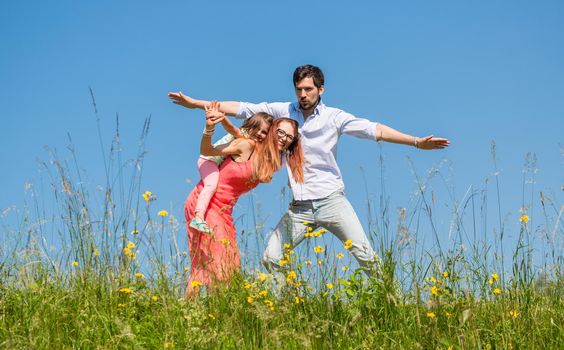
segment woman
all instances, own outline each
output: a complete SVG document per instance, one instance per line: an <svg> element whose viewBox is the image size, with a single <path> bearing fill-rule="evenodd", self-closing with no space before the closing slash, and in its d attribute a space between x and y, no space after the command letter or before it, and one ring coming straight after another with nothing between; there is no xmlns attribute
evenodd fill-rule
<svg viewBox="0 0 564 350"><path fill-rule="evenodd" d="M186 289L186 297L194 296L202 285L211 286L215 283L228 280L231 275L240 268L240 256L236 241L236 232L232 216L232 210L239 197L252 189L262 182L270 182L275 171L279 170L284 157L296 181L303 182L303 160L297 121L285 117L274 120L263 142L259 143L251 139L239 138L226 145L212 146L211 139L215 125L226 116L219 111L219 104L214 102L206 109L206 125L201 142L201 154L207 156L222 156L227 157L219 169L219 180L216 192L211 199L205 218L211 229L213 234L205 234L187 225L191 263L191 270ZM188 224L195 215L195 209L198 196L204 185L200 182L190 194L185 205L185 216Z"/></svg>

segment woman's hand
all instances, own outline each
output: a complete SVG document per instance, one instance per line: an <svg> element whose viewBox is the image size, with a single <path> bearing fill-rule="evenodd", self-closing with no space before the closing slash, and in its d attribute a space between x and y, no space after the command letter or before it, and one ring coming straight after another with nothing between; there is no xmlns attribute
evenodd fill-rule
<svg viewBox="0 0 564 350"><path fill-rule="evenodd" d="M223 121L226 117L225 113L221 112L220 109L220 103L217 101L212 101L209 106L205 106L206 116L206 128L208 129L212 129L217 124Z"/></svg>

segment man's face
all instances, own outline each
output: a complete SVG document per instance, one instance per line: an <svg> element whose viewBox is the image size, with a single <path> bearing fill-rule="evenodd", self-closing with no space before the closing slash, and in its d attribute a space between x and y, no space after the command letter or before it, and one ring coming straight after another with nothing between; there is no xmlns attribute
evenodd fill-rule
<svg viewBox="0 0 564 350"><path fill-rule="evenodd" d="M319 100L320 95L322 95L324 91L324 87L317 88L314 83L313 78L307 77L298 82L295 87L295 90L298 101L302 110L309 110L313 108Z"/></svg>

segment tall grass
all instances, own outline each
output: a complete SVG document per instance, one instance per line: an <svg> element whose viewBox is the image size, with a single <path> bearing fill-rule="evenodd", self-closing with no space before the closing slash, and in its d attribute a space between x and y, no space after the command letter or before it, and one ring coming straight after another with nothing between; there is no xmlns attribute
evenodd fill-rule
<svg viewBox="0 0 564 350"><path fill-rule="evenodd" d="M239 229L239 246L243 252L243 271L228 284L206 291L197 298L184 301L183 294L190 261L175 239L184 230L185 221L159 209L153 197L141 188L146 141L150 124L150 116L142 126L135 158L124 162L118 120L108 151L104 146L96 105L93 99L99 144L104 155L105 185L96 190L88 187L70 138L66 161L53 150L48 150L50 161L42 163L52 196L30 184L28 190L30 200L13 227L5 219L19 212L12 208L3 211L0 253L0 348L246 348L290 349L297 348L331 349L416 348L432 349L515 348L559 348L564 344L563 321L562 241L564 207L548 194L535 189L536 158L527 154L523 175L521 219L516 247L508 247L507 233L501 200L502 193L494 143L492 147L492 174L480 189L470 185L462 198L456 198L443 174L449 162L444 160L422 175L412 166L417 188L406 207L397 209L397 225L393 224L383 175L378 199L367 198L368 228L372 242L382 256L382 273L370 278L352 260L345 247L322 230L311 230L305 243L295 250L286 249L286 288L280 291L273 277L261 271L259 255L264 243L264 214L254 193L240 200L248 209L235 220ZM434 181L444 183L449 200L450 222L447 228L437 221ZM487 221L491 179L497 215L493 232ZM280 195L284 206L287 200L285 188ZM381 170L386 168L380 152Z"/></svg>

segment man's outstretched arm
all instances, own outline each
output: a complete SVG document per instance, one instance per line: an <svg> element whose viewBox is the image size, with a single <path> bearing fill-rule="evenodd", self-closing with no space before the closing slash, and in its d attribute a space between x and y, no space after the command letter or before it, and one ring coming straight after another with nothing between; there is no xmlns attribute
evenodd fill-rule
<svg viewBox="0 0 564 350"><path fill-rule="evenodd" d="M177 92L169 92L168 95L172 102L185 107L191 109L197 108L202 110L211 105L211 101L205 100L198 100L186 95L185 95L181 91ZM222 101L220 105L220 111L228 115L233 116L237 115L240 106L240 102L234 101Z"/></svg>
<svg viewBox="0 0 564 350"><path fill-rule="evenodd" d="M438 138L431 135L424 137L417 137L405 134L383 124L378 123L376 127L376 135L378 141L384 141L394 143L414 146L414 147L425 150L440 149L447 147L451 142L445 138Z"/></svg>

